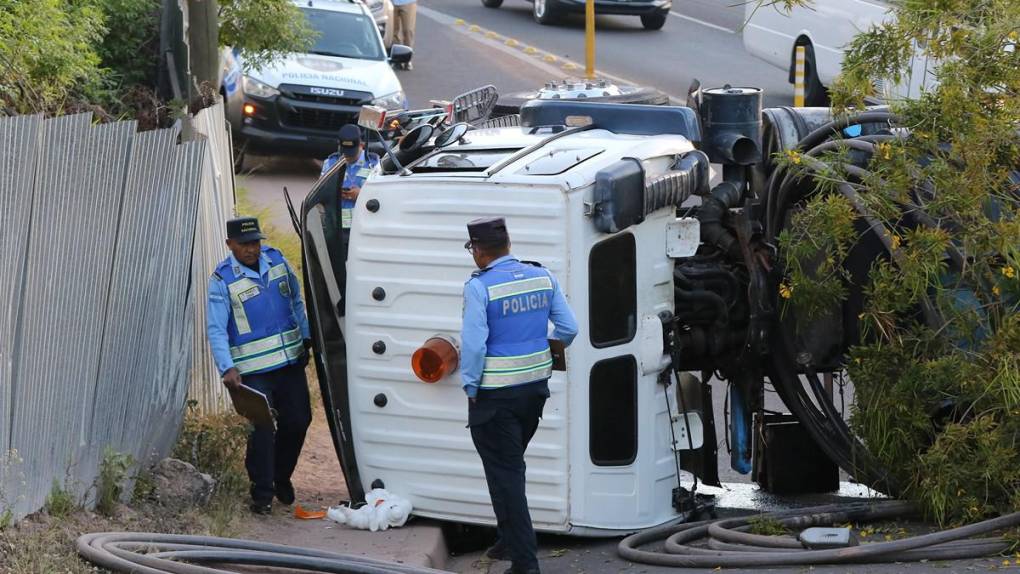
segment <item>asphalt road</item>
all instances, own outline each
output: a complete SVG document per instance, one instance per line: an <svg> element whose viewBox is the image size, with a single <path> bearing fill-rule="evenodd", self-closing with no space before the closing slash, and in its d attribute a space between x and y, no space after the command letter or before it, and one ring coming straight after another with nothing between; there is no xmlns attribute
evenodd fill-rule
<svg viewBox="0 0 1020 574"><path fill-rule="evenodd" d="M506 0L501 10L484 9L478 0L420 0L414 70L399 75L413 106L425 106L430 99L447 99L477 86L492 83L503 93L527 90L572 73L563 68L564 60L583 61L583 24L575 17L560 27L542 27L531 19L530 4L522 0ZM738 30L742 22L742 9L732 0L688 0L674 4L674 11L663 31L645 32L636 18L598 17L598 67L601 72L661 89L682 98L691 79L698 77L706 87L731 83L765 88L767 105L786 105L793 95L783 73L745 54ZM298 204L318 177L321 158L249 157L246 174L238 177L238 185L245 188L250 202L268 213L271 222L281 229L290 229L282 192L285 185ZM616 557L616 541L542 536L540 542L543 571L549 574L620 572L666 572L670 569L628 564ZM726 451L720 447L720 473L727 488L702 490L719 496L719 506L729 513L825 502L832 497L813 500L769 497L750 485L747 478L728 470ZM826 567L813 567L809 571L823 573L864 572L970 572L994 569L999 561L979 561L942 564L908 564ZM451 559L447 568L458 573L501 573L509 564L481 561L484 536L459 544L461 554ZM719 383L715 389L717 423L722 441L722 402L726 388ZM868 496L862 487L844 483L843 496ZM763 571L806 572L808 568L788 568ZM530 45L538 50L530 55L522 49ZM730 572L759 572L735 569Z"/></svg>
<svg viewBox="0 0 1020 574"><path fill-rule="evenodd" d="M744 19L743 1L725 0L681 0L676 2L664 28L658 31L645 31L638 18L625 16L596 16L596 69L637 83L656 87L676 97L684 98L693 79L698 78L704 87L717 87L725 84L760 87L766 91L766 106L789 105L792 101L792 85L788 84L784 72L748 55L743 48L740 32ZM554 27L538 25L532 18L532 4L524 0L506 0L500 9L485 8L478 0L424 0L419 3L428 9L477 25L575 62L584 64L584 15L569 15L563 23Z"/></svg>

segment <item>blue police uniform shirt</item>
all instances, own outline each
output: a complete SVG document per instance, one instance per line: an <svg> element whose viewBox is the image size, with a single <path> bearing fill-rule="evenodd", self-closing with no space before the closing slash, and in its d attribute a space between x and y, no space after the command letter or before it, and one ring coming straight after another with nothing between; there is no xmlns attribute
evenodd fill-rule
<svg viewBox="0 0 1020 574"><path fill-rule="evenodd" d="M231 331L235 331L237 327L232 327L232 304L227 281L214 273L209 284L207 307L207 335L216 365L221 375L236 365L230 349L238 341L231 341ZM288 264L276 250L264 245L259 257L259 273L240 263L231 253L217 268L226 265L238 272L239 277L250 279L264 289L274 280L269 276L273 263L269 255L270 251L275 252L286 266L286 275L285 282L289 291L289 309L281 309L277 311L288 316L277 318L270 317L265 320L276 320L280 322L292 322L298 326L302 339L310 339L310 331L301 294L301 285ZM249 314L249 319L256 321L259 315ZM252 329L257 332L260 326L253 324Z"/></svg>
<svg viewBox="0 0 1020 574"><path fill-rule="evenodd" d="M468 397L476 397L482 381L490 335L489 323L490 303L489 289L477 275L464 284L464 311L460 359L462 386ZM552 285L552 294L547 302L549 311L548 320L553 323L554 329L551 337L568 345L574 340L578 329L576 319L565 298L556 280L551 273L547 273ZM521 264L513 255L506 255L495 260L488 266L488 270L506 269ZM531 310L522 307L518 309L508 305L508 313ZM539 301L538 305L545 306L546 301Z"/></svg>
<svg viewBox="0 0 1020 574"><path fill-rule="evenodd" d="M361 188L379 162L378 155L361 150L358 160L347 166L341 186L341 190L354 187ZM341 197L341 227L350 229L352 221L352 216L356 201ZM324 160L320 178L324 175L344 157L339 152L335 152Z"/></svg>

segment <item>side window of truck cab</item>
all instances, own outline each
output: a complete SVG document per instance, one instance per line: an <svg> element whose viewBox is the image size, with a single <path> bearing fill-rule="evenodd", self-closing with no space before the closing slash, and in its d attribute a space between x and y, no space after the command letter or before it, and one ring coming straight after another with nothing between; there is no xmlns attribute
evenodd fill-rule
<svg viewBox="0 0 1020 574"><path fill-rule="evenodd" d="M635 357L629 353L599 361L592 366L589 378L589 453L592 463L598 466L626 466L633 463L637 455L637 365ZM594 245L589 255L589 320L591 345L596 348L608 348L628 343L634 339L637 329L636 268L636 242L632 234L623 231Z"/></svg>

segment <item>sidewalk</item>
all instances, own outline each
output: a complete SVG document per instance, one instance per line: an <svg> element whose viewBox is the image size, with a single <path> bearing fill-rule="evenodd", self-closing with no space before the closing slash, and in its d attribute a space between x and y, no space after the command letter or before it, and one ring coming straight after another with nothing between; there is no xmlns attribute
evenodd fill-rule
<svg viewBox="0 0 1020 574"><path fill-rule="evenodd" d="M403 527L380 532L372 532L353 529L328 520L305 520L294 518L294 506L285 506L275 503L272 516L248 516L241 528L241 537L280 544L367 556L375 559L438 569L445 568L448 554L442 531L438 523L414 517ZM307 511L323 510L349 498L320 400L316 392L312 395L313 418L299 462L292 479L299 504ZM313 387L318 384L312 379L309 385Z"/></svg>
<svg viewBox="0 0 1020 574"><path fill-rule="evenodd" d="M302 520L294 518L291 513L284 514L287 507L276 508L271 517L253 517L249 522L245 537L256 540L363 556L381 560L439 569L445 568L448 552L440 526L433 522L413 517L404 527L378 532L351 529L328 520Z"/></svg>

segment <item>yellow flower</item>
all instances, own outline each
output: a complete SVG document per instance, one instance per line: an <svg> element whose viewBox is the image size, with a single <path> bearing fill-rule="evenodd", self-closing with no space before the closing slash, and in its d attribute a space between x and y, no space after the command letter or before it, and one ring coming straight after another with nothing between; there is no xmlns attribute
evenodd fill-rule
<svg viewBox="0 0 1020 574"><path fill-rule="evenodd" d="M888 142L883 142L876 145L876 148L879 154L882 159L887 160L891 159L891 146Z"/></svg>
<svg viewBox="0 0 1020 574"><path fill-rule="evenodd" d="M999 296L1001 295L1001 291L999 287L997 286L993 286L992 289L992 291L995 296Z"/></svg>
<svg viewBox="0 0 1020 574"><path fill-rule="evenodd" d="M786 299L790 299L793 292L793 288L786 283L782 283L779 287L779 293L782 298Z"/></svg>
<svg viewBox="0 0 1020 574"><path fill-rule="evenodd" d="M787 150L786 153L789 160L793 163L797 165L801 164L801 155L799 151L793 150Z"/></svg>
<svg viewBox="0 0 1020 574"><path fill-rule="evenodd" d="M893 234L891 238L891 244L893 249L899 249L899 248L901 244L901 239L899 235Z"/></svg>
<svg viewBox="0 0 1020 574"><path fill-rule="evenodd" d="M1006 277L1011 279L1016 276L1016 270L1011 266L1006 266L1001 269L1002 274Z"/></svg>

